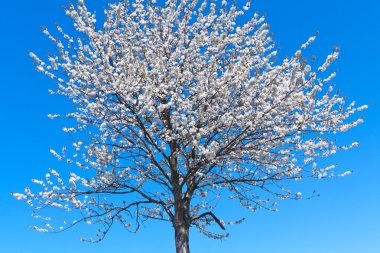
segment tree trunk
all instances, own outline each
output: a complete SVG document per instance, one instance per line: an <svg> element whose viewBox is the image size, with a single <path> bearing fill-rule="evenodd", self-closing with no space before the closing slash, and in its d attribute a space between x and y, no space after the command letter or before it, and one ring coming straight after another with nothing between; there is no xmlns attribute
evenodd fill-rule
<svg viewBox="0 0 380 253"><path fill-rule="evenodd" d="M185 225L186 224L182 224L178 226L175 226L175 239L176 249L176 253L190 253L189 244L189 226Z"/></svg>

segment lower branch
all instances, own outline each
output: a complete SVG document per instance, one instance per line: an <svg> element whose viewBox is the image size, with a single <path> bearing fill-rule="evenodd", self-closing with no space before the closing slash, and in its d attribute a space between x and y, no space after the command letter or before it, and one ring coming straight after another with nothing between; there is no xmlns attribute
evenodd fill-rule
<svg viewBox="0 0 380 253"><path fill-rule="evenodd" d="M221 220L217 218L215 214L211 212L206 212L202 214L193 218L192 221L195 221L207 216L211 216L215 222L219 225L222 230L225 230L226 229L223 224Z"/></svg>

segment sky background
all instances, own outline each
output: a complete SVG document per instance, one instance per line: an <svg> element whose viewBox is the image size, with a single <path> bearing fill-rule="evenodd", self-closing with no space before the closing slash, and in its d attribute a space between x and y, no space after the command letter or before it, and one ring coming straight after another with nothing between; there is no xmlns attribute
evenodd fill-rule
<svg viewBox="0 0 380 253"><path fill-rule="evenodd" d="M191 231L191 251L199 253L207 252L314 253L355 253L359 252L372 253L380 252L380 86L379 76L380 72L380 2L376 0L252 0L252 10L265 15L280 49L280 56L293 54L308 37L319 31L319 36L309 51L323 59L336 44L342 48L340 58L330 69L339 73L335 81L343 94L347 94L347 100L370 105L369 109L363 112L365 123L347 133L340 141L348 143L359 139L361 147L334 156L328 161L337 162L341 170L355 170L349 177L327 180L300 181L299 187L306 191L318 190L321 196L310 200L296 201L279 201L280 213L263 212L249 213L232 205L222 211L238 217L247 217L246 223L228 228L229 238L221 241L208 239L195 230ZM117 226L100 245L79 242L79 236L92 235L93 230L83 226L58 235L38 233L28 227L34 224L29 207L11 197L10 192L22 192L25 186L31 185L30 178L42 178L50 167L62 172L64 168L49 152L49 148L57 148L69 143L68 137L61 132L62 122L49 120L46 115L50 113L61 113L71 108L64 98L48 95L48 89L54 89L54 83L35 71L27 50L44 55L54 50L53 46L40 31L41 25L53 28L55 22L68 27L71 21L64 15L62 6L68 2L61 0L20 0L16 1L2 1L0 7L0 57L0 115L1 119L0 130L1 139L0 148L0 252L19 253L77 252L138 253L159 252L174 253L173 231L170 225L159 222L147 223L139 233L133 235ZM104 1L87 0L90 6Z"/></svg>

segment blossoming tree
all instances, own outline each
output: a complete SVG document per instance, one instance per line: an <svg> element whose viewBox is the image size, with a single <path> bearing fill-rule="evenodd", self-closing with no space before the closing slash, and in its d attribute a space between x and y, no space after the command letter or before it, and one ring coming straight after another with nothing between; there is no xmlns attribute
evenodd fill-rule
<svg viewBox="0 0 380 253"><path fill-rule="evenodd" d="M216 232L218 227L222 230L232 222L222 221L215 206L223 197L254 211L260 208L276 210L275 203L267 199L303 198L301 193L290 191L284 182L306 178L323 178L332 176L334 166L324 167L317 163L319 159L356 145L338 146L333 135L347 130L361 123L362 119L349 120L350 115L365 108L345 103L345 99L335 92L329 83L336 73L326 74L325 70L338 56L338 51L333 52L320 67L314 70L303 60L302 53L316 38L312 36L294 56L278 62L275 47L264 19L256 14L244 25L236 21L249 7L249 2L242 10L228 1L186 0L168 0L164 3L148 2L140 0L122 1L109 4L104 22L99 26L93 13L89 12L83 0L79 0L77 4L70 4L65 13L72 18L78 36L69 36L58 26L59 38L54 37L47 29L43 31L58 47L57 53L42 60L32 53L38 71L57 81L58 89L50 92L68 97L74 104L75 111L66 115L74 124L63 129L75 137L74 148L58 152L50 150L57 158L80 170L62 175L51 169L44 180L31 180L43 188L38 193L27 187L24 194L12 194L18 199L25 201L34 208L34 216L43 219L44 227L32 227L40 232L60 232L83 222L99 227L96 237L83 240L101 241L112 226L119 221L129 230L138 230L141 222L150 219L168 221L174 226L176 252L189 253L189 230L192 225L209 237L220 238L228 234ZM57 208L68 212L66 221L60 224L48 215L47 208ZM53 119L60 115L48 115Z"/></svg>

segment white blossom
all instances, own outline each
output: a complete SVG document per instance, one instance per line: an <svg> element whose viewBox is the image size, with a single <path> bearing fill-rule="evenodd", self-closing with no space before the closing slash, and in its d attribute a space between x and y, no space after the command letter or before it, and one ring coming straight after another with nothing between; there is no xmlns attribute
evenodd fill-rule
<svg viewBox="0 0 380 253"><path fill-rule="evenodd" d="M28 198L24 195L25 194L16 193L11 194L17 199L20 200Z"/></svg>
<svg viewBox="0 0 380 253"><path fill-rule="evenodd" d="M13 193L15 199L24 200L38 212L48 207L56 208L79 216L61 224L52 219L46 228L32 227L39 232L63 231L82 222L100 227L96 238L88 241L101 241L112 225L119 221L128 230L139 229L141 220L156 219L172 222L176 230L178 224L188 224L197 228L204 234L213 238L222 238L228 235L211 233L207 227L213 222L223 229L228 225L242 222L224 221L217 217L219 199L232 199L252 212L260 209L279 210L270 198L297 199L306 198L307 194L287 189L287 181L308 178L331 178L336 165L320 167L319 159L356 146L356 142L346 146L337 145L337 135L361 124L363 120L352 115L368 107L350 104L334 90L334 86L325 84L337 75L324 73L338 57L337 50L329 55L321 66L306 65L302 54L316 38L311 36L290 58L275 60L277 56L276 47L264 18L250 12L250 0L242 9L225 1L185 1L167 0L165 4L136 0L111 2L106 9L104 22L97 21L95 14L88 10L84 1L80 0L77 4L70 3L65 12L73 20L76 38L68 35L58 26L59 39L43 28L43 32L57 47L56 53L43 60L30 52L38 70L56 81L56 89L49 92L67 97L74 105L73 111L65 115L73 124L62 129L74 141L62 149L62 154L49 150L59 160L64 159L70 171L76 166L78 170L69 174L51 169L45 181L33 180L41 190L25 189L25 194ZM245 24L239 21L243 13L250 18ZM58 118L59 114L48 114L49 118Z"/></svg>

